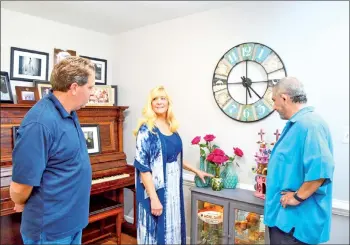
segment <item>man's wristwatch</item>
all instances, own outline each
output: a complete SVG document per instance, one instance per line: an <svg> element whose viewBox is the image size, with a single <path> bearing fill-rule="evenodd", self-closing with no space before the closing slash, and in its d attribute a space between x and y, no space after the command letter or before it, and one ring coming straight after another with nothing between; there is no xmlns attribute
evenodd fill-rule
<svg viewBox="0 0 350 245"><path fill-rule="evenodd" d="M306 200L301 198L297 195L297 192L295 192L293 196L297 201L302 202Z"/></svg>

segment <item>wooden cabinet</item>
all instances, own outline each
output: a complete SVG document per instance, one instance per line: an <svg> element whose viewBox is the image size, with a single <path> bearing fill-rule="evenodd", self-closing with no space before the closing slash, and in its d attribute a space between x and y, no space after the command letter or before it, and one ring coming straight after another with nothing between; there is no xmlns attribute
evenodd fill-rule
<svg viewBox="0 0 350 245"><path fill-rule="evenodd" d="M264 201L254 196L252 191L240 189L225 189L221 191L214 191L209 188L193 188L191 191L191 244L269 244L268 234L268 230L263 223L263 209Z"/></svg>

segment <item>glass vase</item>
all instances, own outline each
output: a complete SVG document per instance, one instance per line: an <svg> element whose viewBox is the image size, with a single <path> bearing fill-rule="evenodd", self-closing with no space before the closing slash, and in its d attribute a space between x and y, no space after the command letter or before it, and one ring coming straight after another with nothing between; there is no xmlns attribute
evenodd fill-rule
<svg viewBox="0 0 350 245"><path fill-rule="evenodd" d="M223 185L225 189L232 189L236 188L236 187L238 183L238 176L236 172L232 162L228 163L227 163L224 170L222 175L221 176L223 179Z"/></svg>
<svg viewBox="0 0 350 245"><path fill-rule="evenodd" d="M220 176L220 168L221 167L217 166L215 168L215 177L211 179L211 184L212 190L217 191L219 191L223 189L223 180Z"/></svg>
<svg viewBox="0 0 350 245"><path fill-rule="evenodd" d="M207 167L206 172L213 175L214 177L216 174L216 165L208 161L207 162ZM211 186L212 177L209 177L208 186Z"/></svg>
<svg viewBox="0 0 350 245"><path fill-rule="evenodd" d="M194 179L196 187L202 188L210 186L209 185L210 179L209 177L205 177L205 183L196 175ZM199 169L205 172L206 172L206 161L204 156L200 156L200 167Z"/></svg>

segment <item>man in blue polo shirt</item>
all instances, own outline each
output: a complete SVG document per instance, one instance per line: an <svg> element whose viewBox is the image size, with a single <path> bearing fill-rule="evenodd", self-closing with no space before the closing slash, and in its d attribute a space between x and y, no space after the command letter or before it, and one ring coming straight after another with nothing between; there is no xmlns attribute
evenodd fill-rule
<svg viewBox="0 0 350 245"><path fill-rule="evenodd" d="M331 223L332 199L332 181L334 169L333 150L331 135L327 125L314 111L312 107L303 106L307 100L302 83L293 77L282 78L273 88L273 95L274 107L283 120L288 120L279 140L272 151L268 167L267 185L264 214L264 222L269 228L270 244L312 244L323 243L329 240Z"/></svg>
<svg viewBox="0 0 350 245"><path fill-rule="evenodd" d="M24 244L81 244L82 230L88 224L89 202L91 183L91 167L88 153L85 138L80 126L76 111L87 103L95 82L95 69L91 61L78 57L69 57L54 66L51 76L52 91L32 107L21 122L12 156L13 168L12 181L10 187L10 195L15 204L15 211L22 212L21 232Z"/></svg>

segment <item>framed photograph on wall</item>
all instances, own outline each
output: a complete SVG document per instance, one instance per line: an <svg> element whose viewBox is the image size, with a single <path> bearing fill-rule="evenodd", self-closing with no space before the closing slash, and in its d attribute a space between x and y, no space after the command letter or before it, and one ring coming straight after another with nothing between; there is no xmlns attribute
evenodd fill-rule
<svg viewBox="0 0 350 245"><path fill-rule="evenodd" d="M100 136L100 132L99 125L97 124L82 124L81 127L85 138L88 151L89 154L93 154L100 153L101 151Z"/></svg>
<svg viewBox="0 0 350 245"><path fill-rule="evenodd" d="M44 96L48 95L52 87L52 86L49 81L35 81L37 80L33 81L34 87L36 87L38 90L39 99L43 98Z"/></svg>
<svg viewBox="0 0 350 245"><path fill-rule="evenodd" d="M34 80L39 80L43 81L48 80L48 70L49 54L47 53L31 50L24 49L15 47L11 47L10 70L10 80L17 80L31 82Z"/></svg>
<svg viewBox="0 0 350 245"><path fill-rule="evenodd" d="M88 106L113 106L115 102L115 93L112 88L112 86L106 85L95 85L90 95L89 101L87 105Z"/></svg>
<svg viewBox="0 0 350 245"><path fill-rule="evenodd" d="M118 95L117 97L118 94L117 85L111 85L112 89L112 93L114 94L114 105L117 106L118 105L117 102Z"/></svg>
<svg viewBox="0 0 350 245"><path fill-rule="evenodd" d="M96 58L85 56L80 55L80 57L86 58L90 60L94 63L95 67L95 83L98 84L102 84L106 85L107 83L107 60L103 59Z"/></svg>
<svg viewBox="0 0 350 245"><path fill-rule="evenodd" d="M16 93L17 97L17 103L20 104L35 104L39 99L38 91L36 87L29 87L19 86L15 86Z"/></svg>
<svg viewBox="0 0 350 245"><path fill-rule="evenodd" d="M66 58L67 57L72 56L76 56L76 51L72 50L66 50L62 49L54 48L54 65L58 63L62 60Z"/></svg>
<svg viewBox="0 0 350 245"><path fill-rule="evenodd" d="M16 139L17 135L17 132L19 128L19 126L14 126L12 127L13 135L13 147L15 144Z"/></svg>
<svg viewBox="0 0 350 245"><path fill-rule="evenodd" d="M14 103L13 98L12 90L11 87L9 77L7 72L5 72L1 71L1 103Z"/></svg>

